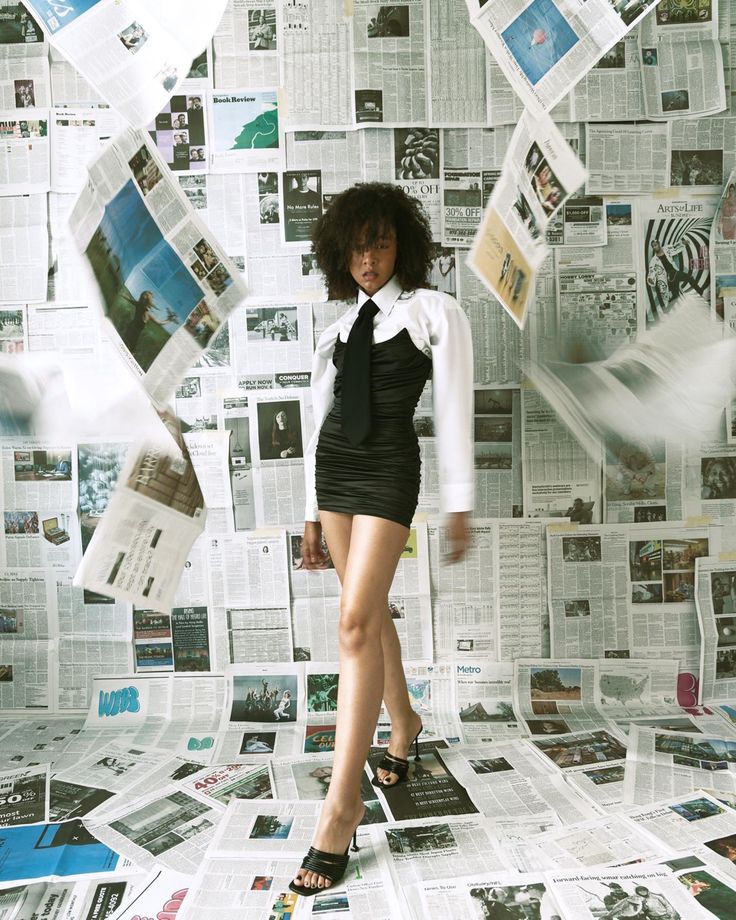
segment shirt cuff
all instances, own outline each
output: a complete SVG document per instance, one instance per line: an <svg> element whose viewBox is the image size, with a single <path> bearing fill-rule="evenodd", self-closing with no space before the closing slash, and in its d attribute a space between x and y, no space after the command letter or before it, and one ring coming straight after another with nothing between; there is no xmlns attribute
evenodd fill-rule
<svg viewBox="0 0 736 920"><path fill-rule="evenodd" d="M304 521L308 521L319 522L319 512L316 504L308 501L305 507Z"/></svg>
<svg viewBox="0 0 736 920"><path fill-rule="evenodd" d="M446 513L463 512L472 512L474 504L474 483L440 485L440 506L442 511Z"/></svg>

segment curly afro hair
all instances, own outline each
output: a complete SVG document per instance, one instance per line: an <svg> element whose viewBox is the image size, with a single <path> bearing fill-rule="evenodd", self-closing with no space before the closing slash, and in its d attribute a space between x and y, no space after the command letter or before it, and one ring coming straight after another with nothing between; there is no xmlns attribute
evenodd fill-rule
<svg viewBox="0 0 736 920"><path fill-rule="evenodd" d="M432 259L432 237L428 219L420 202L407 194L400 187L387 183L358 183L343 191L334 198L324 215L316 222L312 236L312 249L319 267L325 278L330 299L351 299L356 295L357 285L349 270L353 249L359 236L362 244L372 245L391 228L395 231L397 240L397 257L395 273L403 289L409 291L426 286Z"/></svg>

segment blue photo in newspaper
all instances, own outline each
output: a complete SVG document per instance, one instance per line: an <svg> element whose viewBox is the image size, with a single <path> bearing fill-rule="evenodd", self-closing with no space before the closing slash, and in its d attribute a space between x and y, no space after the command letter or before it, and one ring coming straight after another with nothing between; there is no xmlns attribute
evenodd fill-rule
<svg viewBox="0 0 736 920"><path fill-rule="evenodd" d="M28 825L0 829L0 849L2 856L0 863L0 883L22 879L42 879L53 875L66 876L114 871L120 858L118 854L92 836L79 819L65 822L41 825Z"/></svg>
<svg viewBox="0 0 736 920"><path fill-rule="evenodd" d="M58 32L102 1L99 0L51 0L24 0L24 5L33 11L49 33L53 34Z"/></svg>

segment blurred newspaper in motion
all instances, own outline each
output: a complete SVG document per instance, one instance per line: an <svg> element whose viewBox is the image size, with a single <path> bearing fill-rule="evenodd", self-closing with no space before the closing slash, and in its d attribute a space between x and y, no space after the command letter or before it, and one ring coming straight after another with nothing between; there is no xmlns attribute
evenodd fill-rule
<svg viewBox="0 0 736 920"><path fill-rule="evenodd" d="M525 110L509 144L500 176L487 205L481 226L474 238L467 264L483 283L500 301L519 327L523 327L528 307L534 292L535 273L549 252L545 242L545 232L550 219L567 198L584 183L587 171L550 117Z"/></svg>
<svg viewBox="0 0 736 920"><path fill-rule="evenodd" d="M201 490L182 437L178 420L170 416L163 420L174 442L141 442L131 448L112 497L75 575L74 584L118 599L130 601L143 608L168 612L173 605L175 591L191 546L203 530L206 514Z"/></svg>
<svg viewBox="0 0 736 920"><path fill-rule="evenodd" d="M157 405L164 406L186 373L232 311L244 300L245 288L239 273L213 235L197 216L146 132L129 128L106 147L89 168L89 179L70 216L70 228L77 244L86 255L101 292L105 312L118 335L120 350L130 367L141 377L145 390Z"/></svg>
<svg viewBox="0 0 736 920"><path fill-rule="evenodd" d="M530 378L586 449L593 455L600 449L600 442L620 437L645 443L654 438L696 440L715 430L723 409L732 398L734 387L731 371L736 353L736 340L731 336L723 338L721 329L710 321L708 306L701 296L691 292L681 297L654 329L646 331L635 342L625 345L604 361L575 364L561 361L529 364L527 371Z"/></svg>
<svg viewBox="0 0 736 920"><path fill-rule="evenodd" d="M51 0L29 0L26 4L46 34L52 47L60 50L94 88L134 126L144 126L154 118L183 79L187 77L192 60L200 53L214 32L225 9L226 0L202 4L194 0L178 0L177 4L159 3L144 3L140 0L65 0L64 4Z"/></svg>
<svg viewBox="0 0 736 920"><path fill-rule="evenodd" d="M547 111L563 98L603 55L624 37L656 4L656 0L594 0L580 5L562 0L536 0L532 2L488 3L466 0L472 23L478 31L509 82L526 104Z"/></svg>

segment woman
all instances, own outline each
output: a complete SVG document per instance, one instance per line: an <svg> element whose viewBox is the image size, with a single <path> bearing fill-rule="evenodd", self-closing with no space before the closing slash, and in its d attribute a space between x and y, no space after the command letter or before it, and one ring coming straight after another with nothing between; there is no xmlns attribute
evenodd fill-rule
<svg viewBox="0 0 736 920"><path fill-rule="evenodd" d="M736 188L732 182L728 187L726 195L721 204L720 225L721 235L724 240L732 241L736 240Z"/></svg>
<svg viewBox="0 0 736 920"><path fill-rule="evenodd" d="M272 427L271 442L274 454L274 458L289 458L301 456L299 445L299 439L298 432L289 425L287 411L281 410L275 415Z"/></svg>
<svg viewBox="0 0 736 920"><path fill-rule="evenodd" d="M171 319L159 320L152 314L156 307L153 293L147 290L142 292L139 298L135 301L123 292L123 297L134 306L134 314L128 325L123 339L130 352L135 355L141 334L148 322L153 322L160 326L165 326Z"/></svg>
<svg viewBox="0 0 736 920"><path fill-rule="evenodd" d="M471 337L467 318L453 297L425 288L432 261L431 230L420 203L392 184L361 184L338 194L314 228L313 250L332 299L358 299L338 321L326 328L316 346L311 378L316 428L306 452L307 503L302 551L306 569L323 566L322 532L342 586L339 626L340 672L332 779L310 850L290 888L307 896L329 886L343 876L348 861L347 846L364 814L360 783L383 698L392 722L389 750L376 771L376 782L388 787L407 778L409 749L421 733L421 720L410 705L397 634L389 612L388 591L406 543L418 498L420 472L418 443L412 423L413 411L431 371L443 509L448 515L448 559L457 561L466 549L473 492L473 366Z"/></svg>

